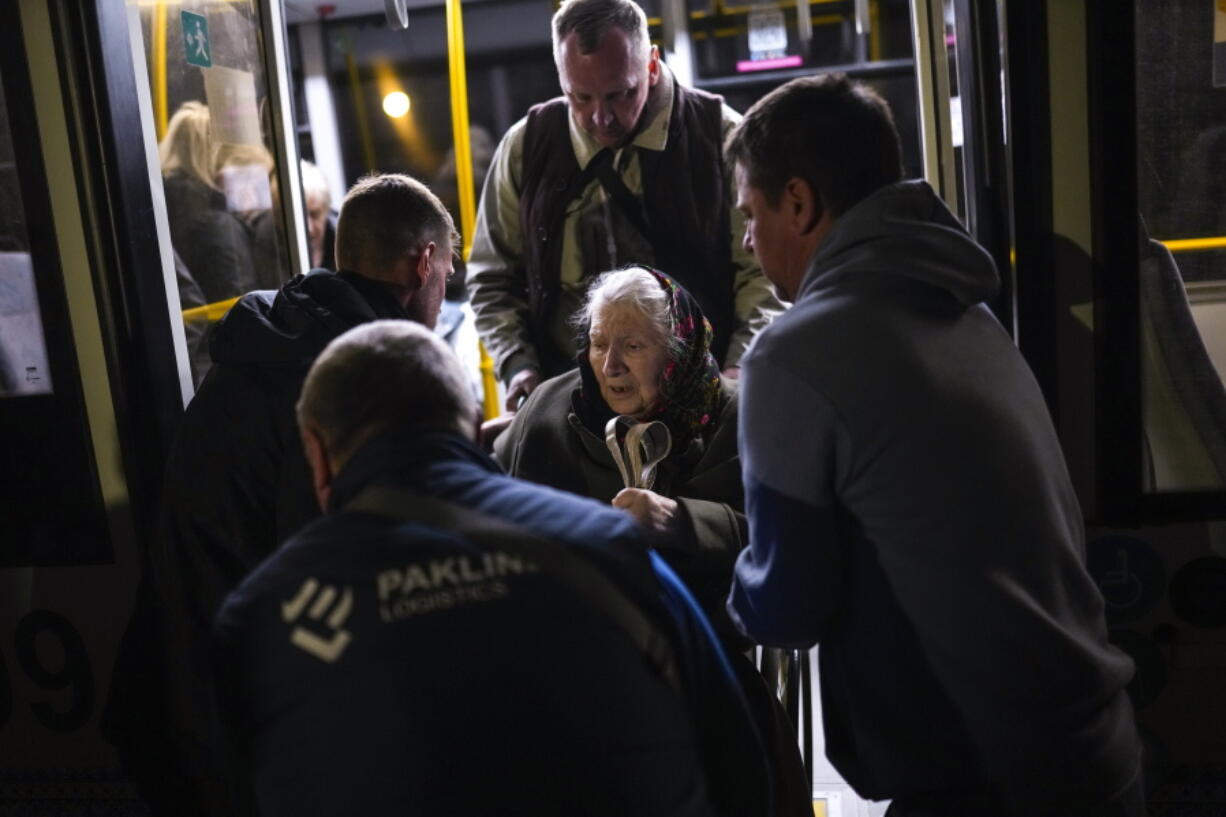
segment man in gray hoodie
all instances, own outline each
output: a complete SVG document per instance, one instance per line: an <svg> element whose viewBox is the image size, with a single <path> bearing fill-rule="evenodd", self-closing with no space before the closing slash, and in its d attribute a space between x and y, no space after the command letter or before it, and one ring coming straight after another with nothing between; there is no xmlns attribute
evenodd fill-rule
<svg viewBox="0 0 1226 817"><path fill-rule="evenodd" d="M925 182L902 182L899 140L888 105L867 87L834 75L794 80L756 103L728 139L727 158L736 165L738 207L747 218L746 245L756 253L765 274L794 306L760 334L743 360L740 440L751 542L739 559L728 606L733 619L754 641L803 648L820 642L820 672L828 757L860 795L893 801L889 817L1007 814L1134 817L1144 813L1139 743L1125 687L1133 672L1130 660L1108 643L1101 596L1084 566L1083 521L1044 399L1023 358L985 304L1000 283L993 263Z"/></svg>

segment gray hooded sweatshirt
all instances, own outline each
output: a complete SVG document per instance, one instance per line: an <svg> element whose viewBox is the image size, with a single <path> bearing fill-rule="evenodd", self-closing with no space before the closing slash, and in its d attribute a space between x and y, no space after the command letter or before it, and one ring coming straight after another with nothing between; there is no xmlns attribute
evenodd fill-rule
<svg viewBox="0 0 1226 817"><path fill-rule="evenodd" d="M1027 813L1069 813L1107 801L1133 781L1139 769L1139 745L1125 688L1133 670L1130 659L1108 644L1101 595L1084 567L1083 520L1042 394L1022 356L983 302L999 287L995 265L924 182L904 182L881 189L840 216L812 261L793 307L758 336L742 363L740 440L751 542L739 558L728 610L747 635L766 644L806 647L818 642L828 758L861 795L875 799L981 791Z"/></svg>

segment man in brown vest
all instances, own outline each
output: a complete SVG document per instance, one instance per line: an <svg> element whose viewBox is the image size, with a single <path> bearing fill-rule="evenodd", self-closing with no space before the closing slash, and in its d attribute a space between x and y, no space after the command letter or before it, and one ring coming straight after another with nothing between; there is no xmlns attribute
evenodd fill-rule
<svg viewBox="0 0 1226 817"><path fill-rule="evenodd" d="M716 331L715 353L725 370L734 370L751 337L783 309L751 255L741 247L745 222L730 204L733 194L731 172L720 155L724 136L741 118L716 96L678 84L649 41L646 16L632 0L566 0L553 18L554 55L564 96L536 106L501 139L482 192L467 280L479 331L507 388L507 408L513 410L541 381L572 368L575 349L569 318L580 305L588 277L630 263L660 268L678 279L697 298Z"/></svg>

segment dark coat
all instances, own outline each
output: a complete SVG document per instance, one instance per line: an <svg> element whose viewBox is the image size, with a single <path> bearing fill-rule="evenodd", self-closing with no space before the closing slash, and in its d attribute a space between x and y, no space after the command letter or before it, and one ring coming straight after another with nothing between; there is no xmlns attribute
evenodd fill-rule
<svg viewBox="0 0 1226 817"><path fill-rule="evenodd" d="M209 757L210 734L207 641L212 620L225 595L286 538L319 514L293 411L308 368L327 343L350 328L380 318L408 318L402 307L384 286L352 274L318 271L293 279L277 292L254 292L241 299L214 329L210 342L214 364L186 412L169 459L158 523L150 546L138 604L122 646L104 728L148 797L171 813L204 814L224 803L225 793Z"/></svg>
<svg viewBox="0 0 1226 817"><path fill-rule="evenodd" d="M344 814L419 811L424 814L742 815L766 813L764 752L718 643L695 606L647 552L640 533L628 517L581 498L509 478L478 448L455 434L390 431L365 444L347 461L332 486L331 512L291 539L232 594L219 616L215 636L220 711L239 784L268 813ZM603 611L547 567L525 572L494 569L496 551L451 527L344 508L369 485L430 497L534 535L599 568L674 643L682 670L681 689L671 688ZM317 623L284 602L301 596L303 611L313 589L341 602ZM297 627L327 642L330 652L292 638Z"/></svg>
<svg viewBox="0 0 1226 817"><path fill-rule="evenodd" d="M224 194L181 172L173 172L163 179L172 244L203 292L206 302L218 302L238 296L256 288L257 282L252 246L252 236L247 226L227 208Z"/></svg>
<svg viewBox="0 0 1226 817"><path fill-rule="evenodd" d="M695 593L706 610L718 624L725 618L724 604L736 557L747 541L740 464L737 447L737 402L734 382L723 379L716 428L709 441L692 440L684 450L672 453L657 469L655 492L679 502L682 534L674 540L659 542L658 547ZM602 436L585 427L573 409L573 397L580 384L580 373L575 370L546 381L534 391L496 445L496 455L509 474L609 503L625 485Z"/></svg>
<svg viewBox="0 0 1226 817"><path fill-rule="evenodd" d="M663 151L637 150L644 188L630 208L640 208L635 229L651 248L652 257L629 258L625 246L619 252L622 258L668 271L696 298L715 331L711 352L723 363L735 324L735 268L728 239L731 233L728 182L722 155L723 98L673 81L673 107L669 115L667 140ZM528 302L544 373L549 376L568 370L574 364L569 349L564 355L544 341L555 308L561 279L562 230L571 206L591 182L596 159L581 171L570 142L570 106L563 96L532 107L526 117L520 221ZM597 259L584 257L589 265Z"/></svg>

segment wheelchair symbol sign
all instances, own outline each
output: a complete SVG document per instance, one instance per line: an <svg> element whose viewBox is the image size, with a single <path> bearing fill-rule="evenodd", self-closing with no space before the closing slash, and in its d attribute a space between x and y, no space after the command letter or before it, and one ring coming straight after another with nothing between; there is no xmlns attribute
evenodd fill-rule
<svg viewBox="0 0 1226 817"><path fill-rule="evenodd" d="M1165 570L1161 559L1151 546L1138 538L1122 535L1108 535L1091 542L1088 551L1088 567L1104 599L1107 620L1112 623L1134 620L1153 610L1165 590Z"/></svg>
<svg viewBox="0 0 1226 817"><path fill-rule="evenodd" d="M209 39L207 18L202 15L186 11L181 11L181 19L186 61L192 65L207 68L212 67L211 50Z"/></svg>

